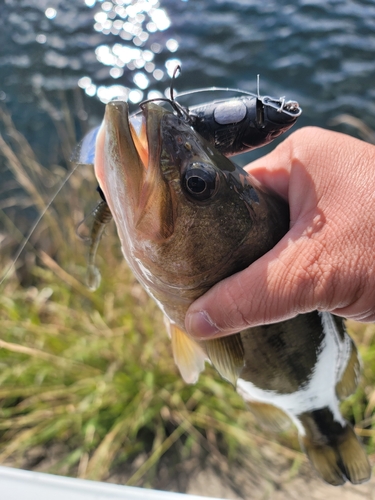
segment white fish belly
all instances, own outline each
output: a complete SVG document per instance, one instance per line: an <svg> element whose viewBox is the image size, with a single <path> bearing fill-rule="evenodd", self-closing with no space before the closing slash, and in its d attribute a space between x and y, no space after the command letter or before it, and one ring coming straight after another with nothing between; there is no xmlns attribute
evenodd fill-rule
<svg viewBox="0 0 375 500"><path fill-rule="evenodd" d="M335 323L330 313L324 312L320 314L324 333L325 334L318 357L310 378L304 382L296 392L287 394L281 394L277 392L260 389L250 382L239 378L237 382L237 392L247 401L253 401L271 404L283 410L295 423L300 433L304 435L304 430L296 416L302 413L312 411L326 407L330 408L335 421L345 426L345 421L341 415L335 390L337 382L341 379L349 359L351 351L351 341L347 334L342 340Z"/></svg>

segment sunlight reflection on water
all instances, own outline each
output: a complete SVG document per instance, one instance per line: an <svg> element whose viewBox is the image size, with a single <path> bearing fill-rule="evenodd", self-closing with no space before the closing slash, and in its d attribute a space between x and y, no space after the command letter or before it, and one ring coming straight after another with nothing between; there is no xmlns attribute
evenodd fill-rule
<svg viewBox="0 0 375 500"><path fill-rule="evenodd" d="M125 71L134 71L133 82L137 88L126 87L120 84L104 85L97 85L88 75L80 78L78 84L89 96L97 96L104 104L117 97L137 103L145 98L145 93L152 83L163 79L166 72L171 77L175 67L182 62L174 57L166 61L164 67L157 67L154 61L154 55L161 52L164 48L157 36L157 32L166 31L172 25L166 9L161 8L159 0L85 0L86 5L92 8L99 4L102 9L93 16L94 30L103 34L119 37L119 41L112 45L103 44L96 48L95 54L98 61L104 65L111 67L109 73L112 79L118 79L122 77ZM173 37L164 41L164 46L169 52L174 53L178 50L179 43ZM146 98L150 98L154 95L149 91Z"/></svg>

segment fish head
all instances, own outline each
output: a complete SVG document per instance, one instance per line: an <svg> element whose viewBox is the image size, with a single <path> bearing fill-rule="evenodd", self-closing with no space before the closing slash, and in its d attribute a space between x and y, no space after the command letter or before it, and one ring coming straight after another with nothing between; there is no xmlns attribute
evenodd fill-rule
<svg viewBox="0 0 375 500"><path fill-rule="evenodd" d="M285 223L280 224L278 211L271 209L267 198L254 180L201 137L185 120L153 102L142 105L142 116L137 124L129 114L127 103L115 101L107 104L104 121L97 138L95 165L96 176L113 215L122 244L123 252L135 275L154 297L161 302L174 301L173 297L184 298L186 311L189 304L219 280L243 268L268 250L286 231ZM289 219L284 204L279 214L284 221Z"/></svg>

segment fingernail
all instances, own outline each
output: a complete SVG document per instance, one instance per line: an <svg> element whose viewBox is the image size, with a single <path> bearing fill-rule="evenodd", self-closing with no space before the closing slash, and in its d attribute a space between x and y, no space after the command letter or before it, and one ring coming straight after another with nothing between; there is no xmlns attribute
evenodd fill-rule
<svg viewBox="0 0 375 500"><path fill-rule="evenodd" d="M199 311L199 312L188 314L186 321L186 326L189 333L196 338L202 340L213 336L219 332L219 330L209 316L206 311Z"/></svg>

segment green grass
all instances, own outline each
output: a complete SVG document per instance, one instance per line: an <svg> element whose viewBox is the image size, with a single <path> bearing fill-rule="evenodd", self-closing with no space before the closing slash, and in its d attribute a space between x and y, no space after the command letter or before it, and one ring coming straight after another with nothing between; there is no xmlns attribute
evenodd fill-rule
<svg viewBox="0 0 375 500"><path fill-rule="evenodd" d="M133 485L167 487L176 474L189 474L211 462L229 482L235 482L228 467L244 467L252 477L273 481L275 464L282 457L287 465L286 478L294 474L306 460L300 452L294 431L277 437L259 430L240 397L209 366L195 386L188 386L181 380L174 363L160 312L132 276L121 255L114 227L109 226L103 239L97 261L102 275L102 284L98 291L92 293L84 286L87 246L76 237L75 227L97 198L93 173L89 169L79 168L49 210L15 267L0 287L0 463L98 480L117 477L119 481ZM44 209L51 191L61 182L62 168L53 164L47 172L34 156L24 138L18 134L4 109L0 115L5 147L1 151L7 167L24 190L22 200L8 191L0 218L3 223L1 269L7 268L28 224L17 215L23 206L32 206L37 214ZM356 423L359 433L363 435L369 453L374 453L375 353L374 326L351 325L351 329L364 359L364 376L360 389L343 405L346 416ZM164 462L168 464L168 476L164 483L160 483L160 472Z"/></svg>
<svg viewBox="0 0 375 500"><path fill-rule="evenodd" d="M235 460L237 452L257 459L259 444L270 439L257 435L250 415L230 385L220 380L215 372L208 368L196 386L188 386L181 379L174 365L170 347L160 313L128 271L117 250L110 245L116 241L113 234L104 243L102 251L106 256L106 262L100 262L104 281L99 291L93 294L82 293L83 286L70 276L70 284L61 279L65 273L55 261L45 260L46 267L34 266L31 273L38 281L38 287L21 288L15 279L8 280L0 300L2 331L0 346L0 436L0 463L10 458L15 465L22 466L27 451L36 446L64 443L64 452L60 461L52 466L50 471L95 479L105 479L113 468L122 463L128 464L142 454L141 465L128 476L127 484L142 484L153 471L162 455L179 442L175 451L178 462L196 455L201 458L212 452L221 460ZM76 262L71 273L83 276L83 267Z"/></svg>
<svg viewBox="0 0 375 500"><path fill-rule="evenodd" d="M33 447L64 443L64 452L60 461L51 467L51 471L95 479L106 479L114 466L134 461L139 454L143 457L139 469L128 475L127 484L141 484L153 471L162 455L179 441L178 461L212 452L222 459L223 455L232 459L246 448L248 456L260 454L256 449L261 441L251 429L248 435L245 430L252 421L241 400L230 386L222 381L209 368L196 386L187 386L181 379L173 363L170 347L159 312L130 274L122 260L113 256L109 243L112 239L105 241L106 264L102 263L103 283L100 291L90 297L79 292L82 285L67 284L57 276L62 272L55 262L52 269L34 266L32 272L39 282L38 287L20 288L14 279L8 282L0 299L2 323L2 339L0 343L0 401L0 463L11 457L15 465L21 466L28 451Z"/></svg>

